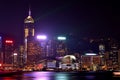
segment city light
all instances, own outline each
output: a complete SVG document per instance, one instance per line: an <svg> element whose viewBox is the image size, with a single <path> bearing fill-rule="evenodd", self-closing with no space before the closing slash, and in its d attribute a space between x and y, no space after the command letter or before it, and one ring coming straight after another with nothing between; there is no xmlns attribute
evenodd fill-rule
<svg viewBox="0 0 120 80"><path fill-rule="evenodd" d="M38 35L37 38L39 40L46 40L47 38L47 36L45 35Z"/></svg>
<svg viewBox="0 0 120 80"><path fill-rule="evenodd" d="M12 54L15 56L17 56L17 53Z"/></svg>
<svg viewBox="0 0 120 80"><path fill-rule="evenodd" d="M2 66L1 62L0 65L1 66Z"/></svg>
<svg viewBox="0 0 120 80"><path fill-rule="evenodd" d="M60 36L56 38L59 40L66 40L66 37Z"/></svg>
<svg viewBox="0 0 120 80"><path fill-rule="evenodd" d="M62 58L65 58L70 57L72 59L76 60L76 57L73 55L67 55Z"/></svg>
<svg viewBox="0 0 120 80"><path fill-rule="evenodd" d="M13 42L13 40L6 40L5 43L10 44L14 43Z"/></svg>
<svg viewBox="0 0 120 80"><path fill-rule="evenodd" d="M93 56L98 54L95 53L87 53L85 55Z"/></svg>
<svg viewBox="0 0 120 80"><path fill-rule="evenodd" d="M118 70L117 72L113 72L113 75L116 76L120 76L120 72Z"/></svg>

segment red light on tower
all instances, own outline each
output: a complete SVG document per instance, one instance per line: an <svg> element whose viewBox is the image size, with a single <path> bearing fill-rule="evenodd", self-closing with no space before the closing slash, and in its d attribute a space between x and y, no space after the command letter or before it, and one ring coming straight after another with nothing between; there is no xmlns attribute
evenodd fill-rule
<svg viewBox="0 0 120 80"><path fill-rule="evenodd" d="M13 42L13 40L6 40L5 43L8 44L12 44Z"/></svg>

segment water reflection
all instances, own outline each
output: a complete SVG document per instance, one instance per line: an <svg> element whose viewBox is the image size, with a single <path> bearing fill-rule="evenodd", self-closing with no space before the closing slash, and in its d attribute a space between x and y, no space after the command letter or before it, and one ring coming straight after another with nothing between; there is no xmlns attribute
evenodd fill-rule
<svg viewBox="0 0 120 80"><path fill-rule="evenodd" d="M95 78L95 76L91 75L87 75L89 76L85 76L87 80L94 80Z"/></svg>
<svg viewBox="0 0 120 80"><path fill-rule="evenodd" d="M112 77L106 75L102 75L90 74L83 74L75 72L25 72L21 74L8 75L10 76L7 75L2 77L0 77L0 80L105 80L106 77L106 80L110 80ZM112 79L115 80L117 79Z"/></svg>
<svg viewBox="0 0 120 80"><path fill-rule="evenodd" d="M66 73L57 73L55 76L55 80L69 80L69 75Z"/></svg>
<svg viewBox="0 0 120 80"><path fill-rule="evenodd" d="M0 79L1 80L17 80L11 77L3 77L1 78Z"/></svg>
<svg viewBox="0 0 120 80"><path fill-rule="evenodd" d="M55 73L51 72L30 72L32 73L27 73L23 75L29 77L30 80L51 80L53 79L53 74ZM31 76L31 79L30 78ZM23 78L23 80L24 80L24 79Z"/></svg>

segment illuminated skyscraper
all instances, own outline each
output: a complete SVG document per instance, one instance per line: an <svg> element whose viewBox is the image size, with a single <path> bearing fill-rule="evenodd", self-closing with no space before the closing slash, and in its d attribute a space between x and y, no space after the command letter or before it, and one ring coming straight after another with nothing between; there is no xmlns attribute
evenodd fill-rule
<svg viewBox="0 0 120 80"><path fill-rule="evenodd" d="M35 29L34 24L34 20L31 15L31 11L29 7L29 13L28 17L24 20L24 25L25 23L24 28L24 41L25 45L24 43L25 50L25 54L26 58L25 56L25 61L28 65L31 64L38 62L39 59L40 47L37 41L36 42L34 35L35 37Z"/></svg>
<svg viewBox="0 0 120 80"><path fill-rule="evenodd" d="M56 38L58 39L57 48L56 47L57 51L57 56L63 56L67 55L67 48L66 41L66 37L60 36Z"/></svg>
<svg viewBox="0 0 120 80"><path fill-rule="evenodd" d="M29 7L29 13L28 17L24 20L24 43L25 51L26 61L27 63L27 58L29 54L28 51L29 53L28 49L29 43L32 39L33 41L34 33L34 20L31 15L31 11Z"/></svg>
<svg viewBox="0 0 120 80"><path fill-rule="evenodd" d="M13 62L13 57L14 45L13 40L5 40L5 44L3 45L5 45L4 50L4 63L7 64L12 64Z"/></svg>
<svg viewBox="0 0 120 80"><path fill-rule="evenodd" d="M25 47L25 51L27 51L27 38L30 37L34 36L34 20L31 15L31 11L29 7L29 13L28 17L24 20L24 25L25 23L24 28L24 35Z"/></svg>
<svg viewBox="0 0 120 80"><path fill-rule="evenodd" d="M30 36L34 36L34 20L31 15L31 10L29 8L29 13L28 17L24 20L25 26L25 30L24 28L25 32L25 37Z"/></svg>

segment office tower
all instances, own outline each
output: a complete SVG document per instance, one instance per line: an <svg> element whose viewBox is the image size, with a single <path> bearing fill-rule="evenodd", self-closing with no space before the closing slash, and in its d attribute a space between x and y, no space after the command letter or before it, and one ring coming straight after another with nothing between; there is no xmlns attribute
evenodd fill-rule
<svg viewBox="0 0 120 80"><path fill-rule="evenodd" d="M92 55L94 53L87 53L91 55L83 55L81 57L81 64L82 66L81 67L85 69L89 69L94 70L94 68L95 66L97 70L98 69L98 65L100 65L100 61L101 57L98 55Z"/></svg>
<svg viewBox="0 0 120 80"><path fill-rule="evenodd" d="M112 65L118 65L118 60L119 56L118 58L119 53L118 46L114 44L112 45L111 46L111 50L109 54L109 58L112 62Z"/></svg>
<svg viewBox="0 0 120 80"><path fill-rule="evenodd" d="M13 57L14 45L13 40L7 40L9 39L5 40L4 55L4 63L7 64L13 64Z"/></svg>
<svg viewBox="0 0 120 80"><path fill-rule="evenodd" d="M57 43L56 45L57 42L54 40L49 40L46 47L46 57L49 57L54 58L58 55L56 55L56 51L57 47L56 48Z"/></svg>
<svg viewBox="0 0 120 80"><path fill-rule="evenodd" d="M58 40L56 46L57 57L58 56L64 56L68 54L66 42L66 37L62 36L58 36L57 38Z"/></svg>
<svg viewBox="0 0 120 80"><path fill-rule="evenodd" d="M28 57L30 56L27 56L31 54L30 51L29 51L31 46L29 45L33 42L34 38L34 20L31 15L31 11L29 7L29 13L28 17L24 20L24 45L25 53L24 53L26 57L25 56L26 60L26 64L28 60ZM28 48L28 46L29 46L29 47Z"/></svg>
<svg viewBox="0 0 120 80"><path fill-rule="evenodd" d="M101 57L101 64L99 65L105 65L106 64L105 61L105 55L104 57L105 53L105 45L104 44L100 44L99 47L99 54Z"/></svg>
<svg viewBox="0 0 120 80"><path fill-rule="evenodd" d="M29 13L28 17L24 20L24 25L25 23L24 28L24 42L25 52L24 53L25 57L26 61L25 59L26 64L30 65L29 64L37 63L40 58L40 54L41 50L40 52L40 46L38 42L39 41L36 41L35 37L35 33L34 20L31 15L31 11L29 7Z"/></svg>
<svg viewBox="0 0 120 80"><path fill-rule="evenodd" d="M19 55L18 60L18 64L19 62L18 66L20 67L24 67L25 61L24 48L25 47L21 45L19 48L18 53L19 51L18 57Z"/></svg>
<svg viewBox="0 0 120 80"><path fill-rule="evenodd" d="M31 10L29 8L29 13L28 17L24 20L24 35L25 49L26 53L27 51L27 47L28 37L33 37L34 35L34 20L31 15Z"/></svg>

